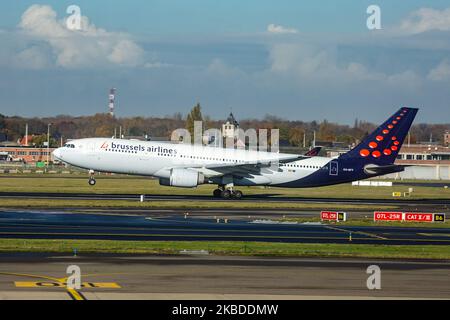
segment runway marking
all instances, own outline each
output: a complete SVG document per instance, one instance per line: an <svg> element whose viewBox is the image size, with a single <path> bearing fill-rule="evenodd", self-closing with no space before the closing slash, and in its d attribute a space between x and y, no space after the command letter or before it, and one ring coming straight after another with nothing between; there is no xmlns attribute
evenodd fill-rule
<svg viewBox="0 0 450 320"><path fill-rule="evenodd" d="M300 239L320 239L337 240L344 239L341 237L323 237L301 236L276 236L262 235L258 236L252 235L201 235L179 234L172 234L174 235L166 234L119 234L97 233L46 233L24 232L0 232L0 235L41 235L50 236L54 235L71 236L108 236L131 237L183 237L206 238L260 238L264 239L269 238ZM367 238L353 238L356 239L360 239L362 240Z"/></svg>
<svg viewBox="0 0 450 320"><path fill-rule="evenodd" d="M67 281L68 277L60 278L53 277L44 275L39 275L16 273L0 272L0 274L13 276L34 278L48 280L46 281L33 282L27 281L14 281L15 286L20 288L33 287L38 287L40 288L45 287L60 288L64 288L73 300L87 300L82 293L74 289L67 287ZM112 282L83 282L81 285L82 288L105 288L118 289L122 287L116 283ZM84 275L84 277L93 276L94 274L89 275Z"/></svg>
<svg viewBox="0 0 450 320"><path fill-rule="evenodd" d="M27 231L19 232L0 232L0 234L24 234L65 235L93 235L97 236L104 235L131 236L131 235L139 237L170 236L179 237L187 235L173 235L151 234L138 234L118 233L114 234L108 233L66 233L64 230L78 229L80 227L74 226L61 226L41 224L31 224L9 223L10 226L19 226L23 229L32 229L35 227L45 227L49 229L58 229L62 231L57 233L44 233ZM279 230L257 230L247 229L243 230L234 228L230 229L214 229L214 232L218 233L233 232L241 232L255 234L257 233L264 234L271 231L281 234L286 233L294 233L309 234L320 233L320 230L315 230L307 231L303 229ZM121 227L91 226L85 226L84 229L96 229L101 232L102 229L109 230L121 230L126 231L130 230L151 231L157 230L161 232L168 231L179 231L185 229L175 228L163 228L155 227L139 228L135 227L125 228ZM359 234L374 238L378 238L382 240L399 240L397 239L389 238L373 233L349 230L342 228L326 225L320 225L327 229L348 233ZM306 238L329 239L335 239L335 237L326 237L280 236L268 236L266 237L279 238ZM210 229L194 228L196 229L187 229L192 232L210 232ZM210 237L234 237L227 235L207 235ZM437 233L436 236L450 237L450 234ZM415 233L419 235L433 236L433 233ZM386 235L403 234L401 233L389 232L391 233L380 233ZM6 229L11 228L8 226L0 226L0 229ZM204 222L205 224L210 223L214 225L218 225L216 223L208 222ZM189 236L196 237L203 235L191 235ZM253 236L242 236L241 237L251 237ZM423 239L415 239L419 240L423 241Z"/></svg>
<svg viewBox="0 0 450 320"><path fill-rule="evenodd" d="M184 230L195 231L211 231L211 229L192 228L186 229L186 226L181 226L176 228L158 227L157 226L151 227L128 227L92 226L83 226L84 229L90 229L123 230L134 230L149 231L153 230L170 231ZM79 229L81 226L73 226L38 224L9 223L6 225L0 225L0 229L6 229L17 226L23 229L38 227L44 227L50 229ZM314 230L306 231L306 229L292 229L288 230L273 230L279 233L301 232L304 233L316 233L321 231ZM215 232L241 232L243 229L230 228L223 229L214 229ZM227 226L231 226L231 224L219 223L213 222L200 222L204 224L209 224L213 226L218 226L222 227ZM263 230L245 229L244 232L255 233L266 233L272 230ZM303 226L305 225L281 224L272 224L267 225L261 224L263 226ZM166 220L169 222L173 222L186 223L186 221L176 221ZM315 227L327 227L324 225L312 225ZM248 226L248 224L244 222L243 226ZM249 225L252 227L257 226L254 224ZM237 227L234 223L231 227ZM195 223L201 223L196 221Z"/></svg>
<svg viewBox="0 0 450 320"><path fill-rule="evenodd" d="M28 288L35 287L33 288L40 287L62 287L62 288L66 287L66 283L64 282L46 281L37 282L19 281L15 281L15 286L18 287ZM119 289L122 287L118 284L113 282L83 282L81 285L82 288L102 288L115 289Z"/></svg>
<svg viewBox="0 0 450 320"><path fill-rule="evenodd" d="M45 233L25 232L8 232L10 233L0 232L0 235L31 235L35 236L38 235L53 236L57 235L64 236L104 236L131 237L151 238L158 237L174 237L209 238L238 238L279 239L306 239L329 240L346 240L342 237L324 237L302 236L271 236L263 235L259 236L249 235L200 235L178 234L168 235L170 234L124 234L90 233ZM450 243L450 239L422 239L417 238L413 239L407 238L386 238L372 234L372 238L359 238L353 237L353 240L366 240L379 241L383 240L413 242L417 241L426 242L446 242ZM347 233L351 232L347 230L343 229L339 231L344 231ZM360 232L354 231L350 231L357 234ZM99 239L102 240L110 240L108 239Z"/></svg>
<svg viewBox="0 0 450 320"><path fill-rule="evenodd" d="M74 300L86 300L86 299L82 294L82 293L75 290L76 289L67 288L68 293L72 298Z"/></svg>
<svg viewBox="0 0 450 320"><path fill-rule="evenodd" d="M442 233L417 233L417 235L433 237L450 237L450 234Z"/></svg>
<svg viewBox="0 0 450 320"><path fill-rule="evenodd" d="M326 226L325 228L329 229L334 230L340 231L348 233L354 233L364 235L371 237L372 237L384 240L389 240L389 238L383 237L373 233L371 233L360 231L355 231L338 228L339 227Z"/></svg>

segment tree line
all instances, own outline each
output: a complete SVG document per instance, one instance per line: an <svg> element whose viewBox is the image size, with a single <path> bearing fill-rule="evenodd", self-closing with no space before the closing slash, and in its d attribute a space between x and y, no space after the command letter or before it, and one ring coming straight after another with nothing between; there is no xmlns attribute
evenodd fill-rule
<svg viewBox="0 0 450 320"><path fill-rule="evenodd" d="M216 128L221 129L227 114L224 114L224 119L216 120L202 114L200 104L196 104L186 116L179 113L170 116L160 117L125 117L119 118L113 117L108 114L99 113L91 116L78 116L60 115L55 117L29 118L14 116L10 117L0 114L0 136L6 137L10 141L16 141L25 135L25 125L28 124L28 134L36 136L36 140L40 145L47 140L47 126L51 122L51 145L58 145L60 140L75 139L89 137L111 137L115 135L119 137L120 132L126 137L161 137L169 139L173 130L180 128L187 128L192 134L194 121L199 120L204 122L203 129ZM305 141L308 147L313 139L313 132L316 132L316 141L339 142L349 145L357 143L366 135L376 128L377 124L356 119L353 125L343 125L325 120L321 121L310 121L288 120L272 115L267 115L262 119L238 119L241 128L245 130L250 128L259 129L279 129L280 140L295 146L302 146ZM430 124L420 123L413 126L410 132L410 139L411 143L434 141L442 143L444 132L450 128L450 124Z"/></svg>

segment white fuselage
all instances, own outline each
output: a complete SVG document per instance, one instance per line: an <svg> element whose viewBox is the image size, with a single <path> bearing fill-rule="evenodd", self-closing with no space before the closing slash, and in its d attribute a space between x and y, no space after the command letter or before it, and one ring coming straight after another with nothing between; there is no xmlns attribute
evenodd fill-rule
<svg viewBox="0 0 450 320"><path fill-rule="evenodd" d="M215 174L214 170L209 170L208 166L221 165L238 165L257 161L272 160L291 155L287 154L238 149L230 149L196 145L119 139L101 138L88 138L70 141L65 146L54 151L54 156L59 160L78 167L97 171L169 178L172 168L193 168L207 174L211 183L218 183L214 179ZM301 179L327 166L331 159L322 157L314 157L287 163L281 163L262 168L258 174L251 173L242 175L234 179L234 185L277 185L287 183ZM220 179L219 173L216 178Z"/></svg>

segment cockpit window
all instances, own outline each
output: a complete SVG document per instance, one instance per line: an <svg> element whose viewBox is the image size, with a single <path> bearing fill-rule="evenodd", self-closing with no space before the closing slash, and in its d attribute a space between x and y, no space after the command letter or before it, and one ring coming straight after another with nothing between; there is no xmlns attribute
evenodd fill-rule
<svg viewBox="0 0 450 320"><path fill-rule="evenodd" d="M75 145L73 144L65 144L64 147L69 148L75 148Z"/></svg>

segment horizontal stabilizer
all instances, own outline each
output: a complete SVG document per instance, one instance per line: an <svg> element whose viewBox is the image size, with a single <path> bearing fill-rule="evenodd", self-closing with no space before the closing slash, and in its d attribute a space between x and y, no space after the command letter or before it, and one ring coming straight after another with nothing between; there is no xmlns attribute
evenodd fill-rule
<svg viewBox="0 0 450 320"><path fill-rule="evenodd" d="M370 175L381 175L393 173L400 172L404 171L405 166L392 164L392 165L377 166L375 165L367 165L364 169L365 172Z"/></svg>

